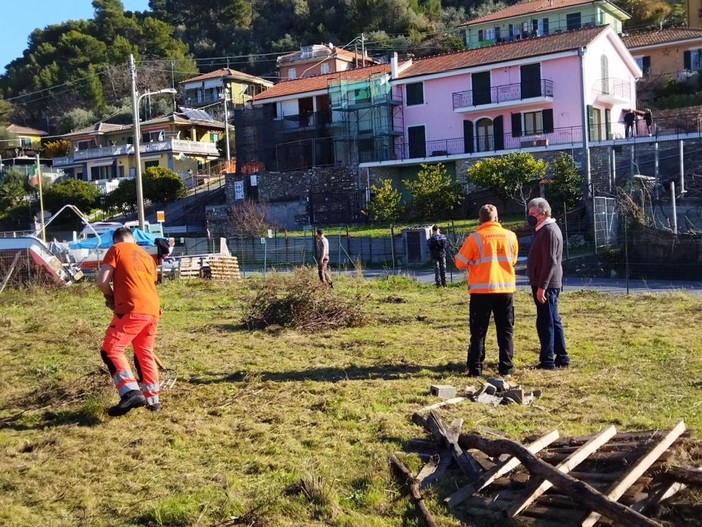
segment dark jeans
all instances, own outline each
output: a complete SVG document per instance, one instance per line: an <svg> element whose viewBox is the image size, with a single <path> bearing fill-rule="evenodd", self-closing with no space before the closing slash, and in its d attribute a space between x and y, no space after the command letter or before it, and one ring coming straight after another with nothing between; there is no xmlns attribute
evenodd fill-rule
<svg viewBox="0 0 702 527"><path fill-rule="evenodd" d="M546 289L546 302L542 304L536 298L537 288L532 286L532 292L537 311L536 327L541 346L540 355L540 363L543 367L548 368L560 366L568 366L570 362L567 352L563 325L558 310L558 300L560 289L556 288L550 288Z"/></svg>
<svg viewBox="0 0 702 527"><path fill-rule="evenodd" d="M433 258L433 262L435 274L435 283L437 287L443 286L444 288L446 285L446 257L444 256L440 258Z"/></svg>
<svg viewBox="0 0 702 527"><path fill-rule="evenodd" d="M470 375L482 375L482 366L485 356L485 339L489 326L491 314L494 314L499 352L499 373L503 376L512 372L514 311L513 300L513 293L497 293L493 294L470 294L470 345L468 353L467 365Z"/></svg>

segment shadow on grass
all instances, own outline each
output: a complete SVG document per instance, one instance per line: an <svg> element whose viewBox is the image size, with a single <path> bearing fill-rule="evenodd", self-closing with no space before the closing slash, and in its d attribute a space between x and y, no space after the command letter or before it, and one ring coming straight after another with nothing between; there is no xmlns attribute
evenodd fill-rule
<svg viewBox="0 0 702 527"><path fill-rule="evenodd" d="M297 371L273 372L244 372L224 373L210 372L201 377L193 377L188 382L195 385L203 385L221 383L238 383L254 377L262 381L283 382L298 382L307 380L332 383L351 380L396 380L425 371L432 372L436 376L448 373L462 372L466 367L461 363L450 363L442 366L425 366L410 364L389 364L366 367L352 366L348 368L338 368L332 367L314 368Z"/></svg>
<svg viewBox="0 0 702 527"><path fill-rule="evenodd" d="M14 415L0 420L0 430L6 429L10 429L18 431L33 430L38 430L53 427L75 425L88 427L92 427L101 424L102 420L96 415L83 409L72 411L69 410L56 412L46 411L39 417L32 415L26 415L25 412L20 412Z"/></svg>

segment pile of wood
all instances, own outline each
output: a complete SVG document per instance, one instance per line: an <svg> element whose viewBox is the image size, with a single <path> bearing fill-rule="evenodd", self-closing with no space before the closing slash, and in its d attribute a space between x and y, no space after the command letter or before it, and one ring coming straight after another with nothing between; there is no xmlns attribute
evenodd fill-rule
<svg viewBox="0 0 702 527"><path fill-rule="evenodd" d="M475 434L461 434L462 420L458 419L447 425L436 410L430 408L428 413L416 412L413 417L414 422L424 427L434 437L432 442L414 441L415 451L430 458L416 477L412 475L397 455L391 456L390 462L403 482L407 482L420 514L428 527L438 526L423 500L423 492L440 478L448 478L447 468L454 462L464 474L452 480L463 482L462 487L454 484L452 493L436 491L460 519L494 525L507 518L513 518L516 525L533 525L546 527L589 526L611 524L635 527L652 527L672 524L653 519L665 500L668 509L680 506L680 516L702 518L700 504L670 503L670 498L687 486L702 486L702 471L689 466L702 451L699 442L693 440L682 421L670 429L619 434L613 425L590 437L560 438L557 429L539 437L528 439L524 445L505 439L490 440ZM689 523L683 525L698 525L702 523Z"/></svg>
<svg viewBox="0 0 702 527"><path fill-rule="evenodd" d="M208 257L181 257L179 261L178 272L179 279L189 279L198 278L209 279L217 281L228 281L240 279L240 275L237 257L222 255L211 255Z"/></svg>

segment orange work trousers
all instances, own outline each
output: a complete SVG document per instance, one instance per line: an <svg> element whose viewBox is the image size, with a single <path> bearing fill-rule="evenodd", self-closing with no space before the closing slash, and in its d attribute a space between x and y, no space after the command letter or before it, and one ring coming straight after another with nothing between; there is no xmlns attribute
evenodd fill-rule
<svg viewBox="0 0 702 527"><path fill-rule="evenodd" d="M132 390L141 390L147 401L148 406L159 403L160 386L159 381L159 371L154 356L153 351L159 320L158 316L138 314L129 314L119 315L115 314L107 330L101 349L101 356L108 368L113 379L114 384L120 396ZM125 355L125 350L131 344L133 348L135 365L139 377L137 383Z"/></svg>

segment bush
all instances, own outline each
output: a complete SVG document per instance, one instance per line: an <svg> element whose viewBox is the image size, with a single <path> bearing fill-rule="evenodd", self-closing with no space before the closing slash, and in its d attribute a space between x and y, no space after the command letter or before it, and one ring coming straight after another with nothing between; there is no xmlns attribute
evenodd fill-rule
<svg viewBox="0 0 702 527"><path fill-rule="evenodd" d="M365 299L358 295L347 295L341 297L318 280L316 269L306 268L296 269L292 276L272 275L264 281L261 287L245 308L244 324L250 329L263 329L272 326L279 326L309 332L346 327L355 327L363 325L365 321L363 310Z"/></svg>

